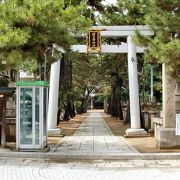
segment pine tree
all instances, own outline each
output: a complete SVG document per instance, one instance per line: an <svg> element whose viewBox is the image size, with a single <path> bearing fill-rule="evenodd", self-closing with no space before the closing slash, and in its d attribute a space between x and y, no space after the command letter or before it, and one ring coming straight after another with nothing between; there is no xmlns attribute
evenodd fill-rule
<svg viewBox="0 0 180 180"><path fill-rule="evenodd" d="M144 37L139 34L138 35L137 41L140 45L144 45L148 49L145 53L145 58L149 61L153 63L166 63L168 67L169 73L175 78L179 77L178 76L177 72L180 67L180 23L179 25L180 19L180 2L177 0L160 1L156 0L151 0L147 6L147 10L145 15L144 18L144 23L150 26L153 30L155 34L153 37Z"/></svg>
<svg viewBox="0 0 180 180"><path fill-rule="evenodd" d="M26 60L30 62L32 60L40 61L40 62L44 60L44 54L47 47L52 47L52 44L55 43L67 50L69 50L73 40L70 35L70 33L79 32L85 29L91 25L91 21L90 18L84 16L83 13L86 8L86 4L82 2L77 5L73 5L65 6L64 1L62 0L50 0L48 1L44 0L38 1L34 0L30 1L26 0L9 0L4 3L0 3L0 27L1 31L0 42L0 62L5 61L13 66L19 66L19 62Z"/></svg>

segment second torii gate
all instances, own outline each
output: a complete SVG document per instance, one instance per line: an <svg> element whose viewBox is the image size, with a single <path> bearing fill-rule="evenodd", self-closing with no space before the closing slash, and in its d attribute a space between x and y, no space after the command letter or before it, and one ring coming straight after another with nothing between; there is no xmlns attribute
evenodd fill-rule
<svg viewBox="0 0 180 180"><path fill-rule="evenodd" d="M95 30L102 29L104 30L101 33L102 38L109 37L123 37L127 38L127 43L122 43L119 45L101 45L102 53L128 53L128 67L129 87L130 107L131 127L126 130L126 135L142 135L148 133L143 129L141 129L140 120L140 111L139 98L138 79L137 64L137 60L136 53L143 53L145 48L138 47L134 44L132 38L135 34L135 30L138 30L142 35L149 36L153 35L153 33L148 26L136 25L138 26L95 26L91 28ZM60 67L60 60L52 64L51 66L50 89L49 101L48 124L48 128L52 130L56 128L57 118L57 110L58 98L53 97L58 95L59 83L59 79L58 79L60 72L59 65ZM87 45L72 45L71 48L73 51L77 51L80 53L86 53L87 49ZM54 48L62 52L62 49L55 45ZM86 35L75 35L75 37L86 37Z"/></svg>

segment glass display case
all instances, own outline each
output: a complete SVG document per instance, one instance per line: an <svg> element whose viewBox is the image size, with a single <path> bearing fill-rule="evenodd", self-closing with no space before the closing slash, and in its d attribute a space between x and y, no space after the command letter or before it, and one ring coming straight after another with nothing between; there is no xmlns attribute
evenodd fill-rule
<svg viewBox="0 0 180 180"><path fill-rule="evenodd" d="M16 83L17 87L17 123L16 148L19 149L37 149L42 150L47 144L47 118L48 96L48 83L44 81L19 81Z"/></svg>

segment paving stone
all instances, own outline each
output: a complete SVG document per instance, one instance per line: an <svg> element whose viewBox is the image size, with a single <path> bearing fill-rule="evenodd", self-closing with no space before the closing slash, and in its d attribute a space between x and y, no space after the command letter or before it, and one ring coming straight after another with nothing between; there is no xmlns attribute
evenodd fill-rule
<svg viewBox="0 0 180 180"><path fill-rule="evenodd" d="M176 168L160 166L158 165L168 165L169 163L172 165L180 163L180 160L145 160L113 161L107 161L99 160L94 161L90 160L85 162L81 161L76 162L76 161L59 162L47 161L43 160L25 159L21 159L17 160L16 158L12 159L8 158L6 159L0 158L0 162L7 162L0 167L0 180L35 180L33 179L41 180L72 180L70 179L77 180L85 180L83 179L90 180L127 180L131 179L136 180L162 180L179 179L180 175L179 168ZM149 167L144 166L148 165Z"/></svg>
<svg viewBox="0 0 180 180"><path fill-rule="evenodd" d="M57 149L57 150L54 152L62 155L65 154L74 154L79 155L87 153L87 155L96 155L103 154L104 156L107 154L112 154L131 153L136 152L138 151L132 148L122 139L113 135L113 134L107 125L99 112L91 112L83 123L77 130L74 135L75 136L66 137L63 142Z"/></svg>

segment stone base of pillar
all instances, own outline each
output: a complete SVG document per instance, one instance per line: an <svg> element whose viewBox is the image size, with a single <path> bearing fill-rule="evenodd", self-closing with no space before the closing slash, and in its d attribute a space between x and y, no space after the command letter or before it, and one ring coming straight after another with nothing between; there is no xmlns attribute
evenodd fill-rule
<svg viewBox="0 0 180 180"><path fill-rule="evenodd" d="M176 133L176 129L174 128L167 128L159 127L158 129L157 127L156 136L156 141L157 147L162 148L160 149L167 148L179 148L180 146L180 136L177 136Z"/></svg>
<svg viewBox="0 0 180 180"><path fill-rule="evenodd" d="M48 137L55 137L62 136L61 132L62 134L62 129L58 128L54 128L56 129L48 129Z"/></svg>
<svg viewBox="0 0 180 180"><path fill-rule="evenodd" d="M154 129L152 128L151 127L148 131L148 133L153 134L154 134Z"/></svg>
<svg viewBox="0 0 180 180"><path fill-rule="evenodd" d="M145 129L134 129L128 128L130 129L127 129L125 133L126 133L125 136L126 137L132 137L135 136L133 137L138 136L147 136L147 131L146 133Z"/></svg>

